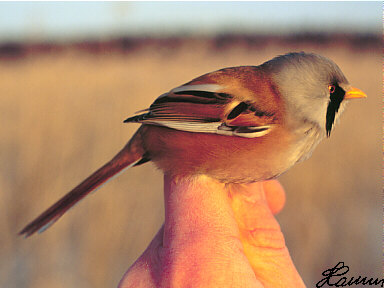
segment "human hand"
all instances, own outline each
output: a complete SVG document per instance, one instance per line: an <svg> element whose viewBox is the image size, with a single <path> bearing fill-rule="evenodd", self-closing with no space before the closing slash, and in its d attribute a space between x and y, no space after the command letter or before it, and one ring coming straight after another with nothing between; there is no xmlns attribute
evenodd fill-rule
<svg viewBox="0 0 384 288"><path fill-rule="evenodd" d="M279 225L273 215L281 210L285 201L285 192L277 180L247 184L224 184L205 176L200 176L192 179L180 178L173 179L165 175L165 222L146 250L128 270L119 284L119 288L134 287L296 287L305 287L292 262Z"/></svg>

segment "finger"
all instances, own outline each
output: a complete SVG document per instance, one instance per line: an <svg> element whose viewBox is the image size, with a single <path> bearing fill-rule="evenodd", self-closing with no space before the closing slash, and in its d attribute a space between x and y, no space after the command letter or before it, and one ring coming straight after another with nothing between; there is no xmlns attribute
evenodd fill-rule
<svg viewBox="0 0 384 288"><path fill-rule="evenodd" d="M265 181L263 182L263 186L268 205L271 210L272 213L276 215L277 214L282 210L285 204L286 198L285 190L284 189L278 180L271 180L269 181Z"/></svg>
<svg viewBox="0 0 384 288"><path fill-rule="evenodd" d="M192 178L173 178L165 175L165 218L163 246L160 255L163 265L163 280L168 282L162 284L168 287L262 287L260 282L258 282L248 261L243 252L243 248L240 241L239 230L230 205L226 185L222 183L205 176L200 176Z"/></svg>
<svg viewBox="0 0 384 288"><path fill-rule="evenodd" d="M274 217L268 203L266 195L279 191L275 194L281 193L282 189L275 183L253 183L248 185L233 185L229 186L229 192L235 218L239 226L240 232L240 238L244 248L244 252L250 263L258 280L262 282L265 287L305 287L303 282L294 266L285 243L284 237L281 231L278 223Z"/></svg>
<svg viewBox="0 0 384 288"><path fill-rule="evenodd" d="M161 272L160 270L161 264L159 256L159 252L162 245L163 239L163 234L164 226L162 226L143 254L142 254L128 270L124 275L119 284L117 288L141 288L139 287L148 288L154 288L159 286L159 279L161 279Z"/></svg>

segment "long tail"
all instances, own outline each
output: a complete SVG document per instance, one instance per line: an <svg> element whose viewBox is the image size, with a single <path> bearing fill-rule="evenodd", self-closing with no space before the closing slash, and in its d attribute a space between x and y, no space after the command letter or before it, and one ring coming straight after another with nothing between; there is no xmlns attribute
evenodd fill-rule
<svg viewBox="0 0 384 288"><path fill-rule="evenodd" d="M111 160L87 178L81 183L68 193L19 232L20 236L24 234L26 238L36 232L40 233L44 231L54 223L66 212L78 202L86 196L118 173L127 168L150 161L144 157L145 152L142 147L140 128L126 146Z"/></svg>

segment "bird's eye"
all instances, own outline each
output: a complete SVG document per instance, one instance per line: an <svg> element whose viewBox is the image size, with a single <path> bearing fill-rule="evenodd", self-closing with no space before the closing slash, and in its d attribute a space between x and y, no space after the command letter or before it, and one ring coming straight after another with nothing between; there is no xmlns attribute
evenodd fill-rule
<svg viewBox="0 0 384 288"><path fill-rule="evenodd" d="M331 94L333 94L334 93L336 88L335 87L334 85L329 85L328 88Z"/></svg>

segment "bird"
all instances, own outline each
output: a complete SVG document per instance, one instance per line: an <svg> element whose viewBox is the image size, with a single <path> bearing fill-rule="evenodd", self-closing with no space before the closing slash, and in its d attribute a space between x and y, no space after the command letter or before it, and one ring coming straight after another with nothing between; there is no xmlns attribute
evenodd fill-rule
<svg viewBox="0 0 384 288"><path fill-rule="evenodd" d="M73 189L18 233L27 237L37 232L42 233L79 201L113 177L127 169L151 161L166 174L177 177L191 177L205 175L224 183L248 183L273 179L285 172L295 164L308 158L321 140L330 136L348 100L368 97L364 92L350 85L340 68L331 60L318 54L302 52L293 52L280 55L257 66L241 66L225 68L202 75L161 95L147 108L126 119L124 123L137 123L142 124L125 146L112 159Z"/></svg>

